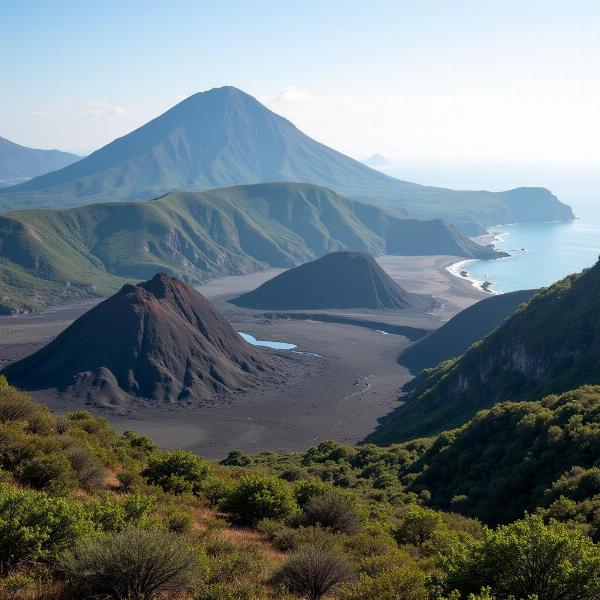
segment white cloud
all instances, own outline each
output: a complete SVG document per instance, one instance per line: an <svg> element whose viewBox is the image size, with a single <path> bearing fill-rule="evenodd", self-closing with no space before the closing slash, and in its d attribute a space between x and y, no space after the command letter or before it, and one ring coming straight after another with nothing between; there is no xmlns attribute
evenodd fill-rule
<svg viewBox="0 0 600 600"><path fill-rule="evenodd" d="M119 105L115 105L99 99L85 100L81 102L73 103L69 102L67 98L65 105L65 110L69 113L92 117L96 117L110 115L125 115L127 112L125 108Z"/></svg>

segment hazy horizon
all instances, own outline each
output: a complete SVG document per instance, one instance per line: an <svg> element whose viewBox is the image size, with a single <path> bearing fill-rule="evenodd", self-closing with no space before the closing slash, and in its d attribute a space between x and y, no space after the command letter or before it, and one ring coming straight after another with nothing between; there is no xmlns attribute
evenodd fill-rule
<svg viewBox="0 0 600 600"><path fill-rule="evenodd" d="M377 152L398 161L439 161L599 163L600 98L600 18L593 2L580 0L566 4L555 0L501 3L465 1L455 5L433 0L417 3L376 1L367 7L363 2L282 4L268 1L247 3L110 1L97 5L28 0L3 6L0 22L0 51L4 57L3 92L0 102L0 135L22 145L87 154L150 120L192 93L231 84L251 94L317 140L358 159Z"/></svg>

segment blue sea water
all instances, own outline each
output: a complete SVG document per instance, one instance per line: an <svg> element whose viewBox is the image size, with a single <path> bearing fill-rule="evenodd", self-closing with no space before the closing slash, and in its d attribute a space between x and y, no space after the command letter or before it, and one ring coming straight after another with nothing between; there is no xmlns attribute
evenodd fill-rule
<svg viewBox="0 0 600 600"><path fill-rule="evenodd" d="M547 286L571 273L577 272L594 264L600 253L600 213L593 211L578 211L578 219L568 223L538 223L518 224L494 227L492 231L501 234L494 247L510 254L509 258L493 261L475 261L462 267L474 280L492 282L492 291L503 292Z"/></svg>
<svg viewBox="0 0 600 600"><path fill-rule="evenodd" d="M492 291L503 292L547 286L569 274L593 265L600 254L600 166L596 164L582 165L485 165L469 164L455 165L432 164L425 167L421 165L404 167L402 171L397 167L388 171L390 175L427 184L460 189L488 189L494 191L509 189L520 186L541 186L549 188L558 198L572 207L577 219L567 223L536 223L493 226L492 231L501 235L494 245L510 254L510 258L493 261L471 261L455 266L453 272L464 270L475 280L492 282Z"/></svg>

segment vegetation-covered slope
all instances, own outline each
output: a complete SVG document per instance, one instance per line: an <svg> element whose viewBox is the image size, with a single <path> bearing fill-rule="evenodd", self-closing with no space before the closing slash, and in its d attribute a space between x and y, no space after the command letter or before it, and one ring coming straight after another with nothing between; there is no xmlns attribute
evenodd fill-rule
<svg viewBox="0 0 600 600"><path fill-rule="evenodd" d="M57 418L0 378L0 596L4 600L67 600L97 596L110 600L325 600L503 600L511 595L517 599L576 600L596 598L600 592L600 548L591 536L598 536L597 516L586 522L584 504L598 504L598 486L580 485L576 494L585 498L571 513L556 506L493 530L482 526L477 520L427 507L438 500L438 488L429 491L418 469L443 458L442 446L450 457L461 448L460 436L477 434L477 419L462 430L439 438L385 448L370 446L353 448L326 441L299 454L268 453L249 457L235 450L218 465L183 450L160 452L150 439L127 430L121 436L83 410ZM541 403L542 419L502 419L497 431L505 436L519 428L550 437L529 449L536 459L550 462L569 442L571 451L559 461L567 467L573 459L587 465L596 447L599 389L587 389ZM514 478L529 467L514 452ZM558 442L553 454L544 453L550 439ZM467 458L477 463L482 454L472 451ZM582 415L578 427L568 413ZM536 489L523 478L523 488Z"/></svg>
<svg viewBox="0 0 600 600"><path fill-rule="evenodd" d="M280 181L301 182L322 185L353 198L394 206L401 214L418 218L442 218L471 232L482 232L482 227L504 222L566 220L574 218L571 209L557 200L549 191L541 188L524 188L498 193L479 191L464 192L423 186L394 179L309 138L288 121L272 112L252 97L235 88L223 87L195 94L140 128L114 141L75 164L7 190L0 195L0 211L34 207L64 207L93 202L151 198L175 190L199 191L226 186Z"/></svg>
<svg viewBox="0 0 600 600"><path fill-rule="evenodd" d="M79 160L80 156L56 150L44 150L25 147L0 137L0 186L14 185L28 179L39 176L52 171L58 170Z"/></svg>
<svg viewBox="0 0 600 600"><path fill-rule="evenodd" d="M412 384L413 389L406 403L385 419L379 429L370 439L382 443L389 443L432 434L463 423L481 408L488 407L499 401L527 399L564 391L583 384L600 383L600 261L591 268L570 276L539 292L502 325L483 340L475 344L460 358L442 363L433 369L424 371Z"/></svg>
<svg viewBox="0 0 600 600"><path fill-rule="evenodd" d="M439 221L402 220L379 208L345 199L327 189L303 184L263 184L230 188L201 193L172 193L153 201L99 204L64 210L31 210L0 215L0 305L6 313L19 308L34 308L63 299L105 294L115 291L129 279L144 280L161 270L189 282L199 282L218 275L237 274L273 267L290 267L335 250L349 249L378 254L448 254L467 257L495 258L498 254L471 241L451 226Z"/></svg>

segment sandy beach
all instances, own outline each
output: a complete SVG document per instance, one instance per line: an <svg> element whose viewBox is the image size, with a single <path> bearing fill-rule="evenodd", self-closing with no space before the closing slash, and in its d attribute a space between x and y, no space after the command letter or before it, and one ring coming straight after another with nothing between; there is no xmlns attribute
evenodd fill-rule
<svg viewBox="0 0 600 600"><path fill-rule="evenodd" d="M409 292L430 295L435 301L435 307L426 311L325 311L344 318L344 323L333 323L310 319L268 318L261 311L241 309L226 301L238 294L252 289L282 271L276 269L248 275L216 279L198 288L226 317L237 331L248 333L259 339L293 343L298 347L293 351L274 351L285 363L285 375L282 381L266 389L256 389L230 397L223 402L193 410L178 407L137 409L124 416L102 413L118 430L133 429L150 435L164 448L183 447L207 456L220 457L236 447L252 453L267 449L284 450L301 450L328 438L355 444L376 427L378 418L390 412L397 404L399 388L411 378L408 371L397 363L398 353L424 332L437 328L456 313L486 296L467 281L448 272L447 267L461 259L453 256L416 257L384 256L377 259L390 276ZM40 348L98 301L88 301L51 308L39 314L14 317L0 317L0 365L5 365ZM72 401L66 401L53 390L33 393L58 413L74 409ZM406 335L386 334L359 323L369 321L402 328Z"/></svg>

